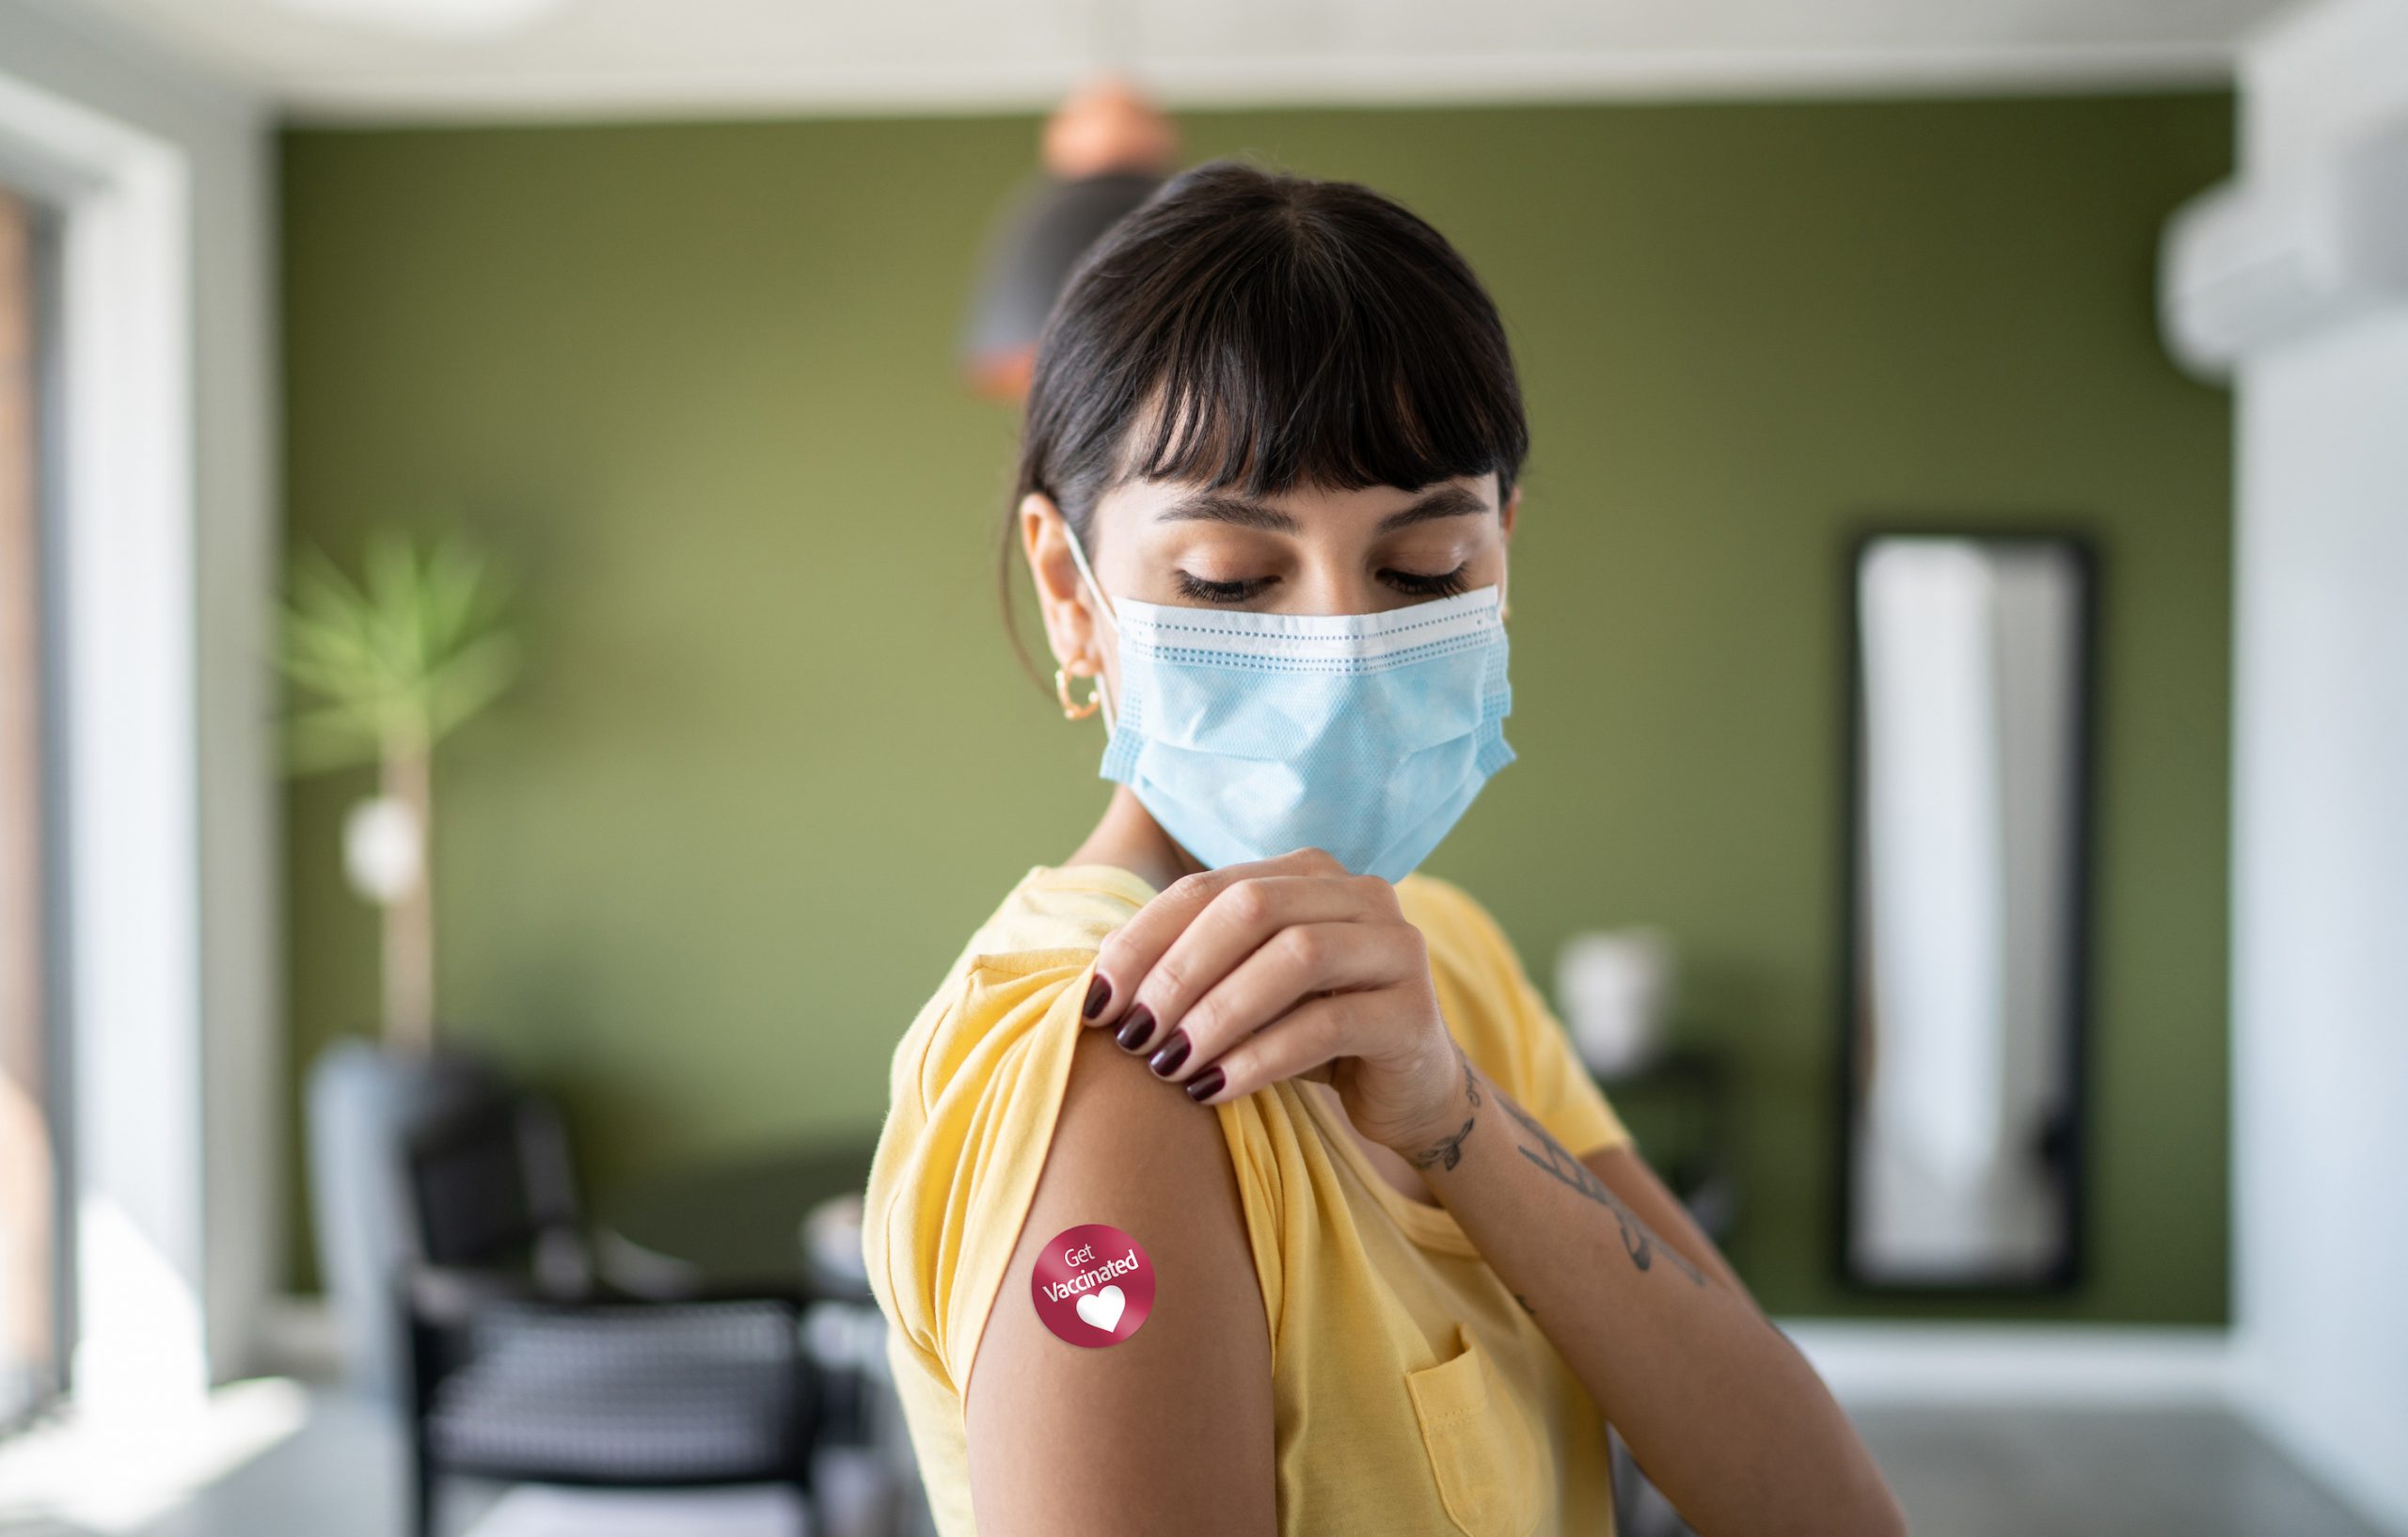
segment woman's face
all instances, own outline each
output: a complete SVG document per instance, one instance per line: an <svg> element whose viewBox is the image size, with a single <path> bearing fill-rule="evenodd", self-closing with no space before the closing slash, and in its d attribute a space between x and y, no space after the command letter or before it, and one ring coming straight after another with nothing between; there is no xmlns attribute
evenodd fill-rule
<svg viewBox="0 0 2408 1537"><path fill-rule="evenodd" d="M1171 483L1134 481L1114 489L1098 503L1085 548L1107 597L1164 605L1302 614L1356 614L1385 611L1502 582L1520 488L1499 507L1494 472L1439 482L1414 491L1384 485L1352 491L1302 490L1258 499ZM1102 671L1111 689L1118 687L1114 632L1079 578L1061 516L1047 497L1032 493L1020 507L1021 531L1055 658L1073 677Z"/></svg>

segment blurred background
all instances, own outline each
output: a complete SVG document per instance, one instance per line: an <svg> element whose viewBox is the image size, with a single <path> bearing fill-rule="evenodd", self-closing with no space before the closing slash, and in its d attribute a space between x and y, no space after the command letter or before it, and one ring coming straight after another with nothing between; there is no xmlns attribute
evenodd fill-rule
<svg viewBox="0 0 2408 1537"><path fill-rule="evenodd" d="M1468 256L1506 316L1534 429L1514 574L1515 763L1430 864L1491 907L1644 1148L1855 1413L1922 1533L2408 1533L2408 1196L2401 1194L2408 809L2408 0L1395 5L582 0L0 0L0 1529L36 1533L913 1533L927 1530L859 1261L860 1198L895 1042L970 931L1028 866L1065 856L1101 808L1101 722L1070 725L1013 654L998 564L1026 357L1069 263L1169 173L1221 154L1373 185L1427 216ZM1625 1467L1624 1530L1683 1529Z"/></svg>

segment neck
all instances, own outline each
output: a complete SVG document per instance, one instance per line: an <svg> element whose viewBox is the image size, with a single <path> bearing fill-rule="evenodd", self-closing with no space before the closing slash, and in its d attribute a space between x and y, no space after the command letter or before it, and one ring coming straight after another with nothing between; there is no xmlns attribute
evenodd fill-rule
<svg viewBox="0 0 2408 1537"><path fill-rule="evenodd" d="M1126 785L1117 785L1101 818L1084 843L1064 863L1070 864L1106 864L1131 871L1160 891L1180 877L1207 868L1165 832Z"/></svg>

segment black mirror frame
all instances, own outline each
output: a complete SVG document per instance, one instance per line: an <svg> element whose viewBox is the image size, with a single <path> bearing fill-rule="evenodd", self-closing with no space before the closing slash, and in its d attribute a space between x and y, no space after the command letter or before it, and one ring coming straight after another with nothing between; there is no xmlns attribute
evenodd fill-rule
<svg viewBox="0 0 2408 1537"><path fill-rule="evenodd" d="M2098 544L2090 532L2058 521L1955 522L1935 518L1860 519L1841 544L1841 704L1837 1019L1838 1047L1830 1262L1840 1286L1853 1292L1888 1297L2019 1298L2072 1292L2085 1280L2091 1258L2087 1163L2090 1102L2096 805L2099 709L2101 581ZM1863 938L1858 917L1862 810L1859 796L1863 721L1861 626L1859 617L1859 575L1868 547L1880 539L1960 538L1992 546L2044 546L2068 553L2081 581L2073 682L2076 691L2069 751L2071 864L2066 906L2067 960L2064 1059L2068 1077L2063 1117L2048 1136L2049 1156L2065 1212L2065 1240L2056 1263L2040 1275L1978 1276L1944 1282L1881 1281L1860 1274L1850 1260L1862 980L1857 954Z"/></svg>

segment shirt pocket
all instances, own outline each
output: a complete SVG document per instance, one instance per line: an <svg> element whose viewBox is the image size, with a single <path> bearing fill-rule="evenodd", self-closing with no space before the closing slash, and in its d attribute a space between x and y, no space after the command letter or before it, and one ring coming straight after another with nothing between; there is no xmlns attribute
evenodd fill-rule
<svg viewBox="0 0 2408 1537"><path fill-rule="evenodd" d="M1521 1404L1511 1395L1476 1342L1457 1324L1457 1354L1434 1366L1407 1373L1405 1379L1444 1508L1465 1537L1528 1537L1543 1513L1543 1466L1536 1435Z"/></svg>

